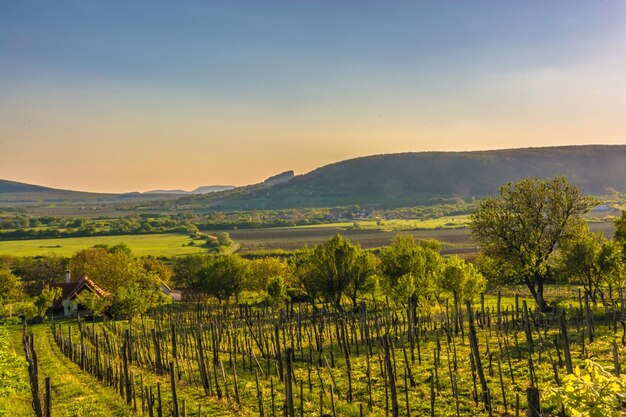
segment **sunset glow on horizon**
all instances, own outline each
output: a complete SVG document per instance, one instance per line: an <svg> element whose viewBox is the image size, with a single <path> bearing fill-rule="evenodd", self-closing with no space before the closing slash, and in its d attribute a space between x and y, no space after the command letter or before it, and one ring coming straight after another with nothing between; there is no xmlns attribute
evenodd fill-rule
<svg viewBox="0 0 626 417"><path fill-rule="evenodd" d="M158 189L191 189L206 185L243 185L259 182L286 169L301 174L327 164L354 157L397 152L468 150L587 144L626 144L626 1L501 2L497 1L457 2L295 2L193 1L167 2L0 1L0 178L58 188L100 192L125 192Z"/></svg>

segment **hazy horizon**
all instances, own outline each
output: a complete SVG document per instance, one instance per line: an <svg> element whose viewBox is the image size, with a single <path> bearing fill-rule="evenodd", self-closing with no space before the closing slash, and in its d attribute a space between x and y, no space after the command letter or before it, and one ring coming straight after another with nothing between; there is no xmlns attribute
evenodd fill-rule
<svg viewBox="0 0 626 417"><path fill-rule="evenodd" d="M305 172L293 172L296 176L306 174L318 168L323 168L324 166L347 161L353 159L365 157L412 153L454 153L459 152L463 153L468 152L503 151L511 150L532 149L547 149L555 147L575 147L598 146L626 146L626 144L582 144L578 145L560 145L554 146L550 145L538 147L523 147L507 148L489 149L469 150L459 151L455 150L443 151L424 151L400 152L365 155L338 161L332 161L324 165ZM219 184L213 183L199 184L186 189L182 187L178 187L166 188L162 187L114 192L105 192L86 189L58 188L71 191L103 193L121 193L119 194L139 192L142 193L149 192L166 191L164 192L181 191L188 193L193 192L199 188L210 187L239 187L257 184L262 182L272 176L284 173L286 171L281 171L273 174L267 177L260 178L249 183L241 184ZM29 183L32 185L42 186L52 188L57 188L46 184L41 184ZM10 178L0 178L0 180L17 181ZM285 170L289 172L294 170Z"/></svg>
<svg viewBox="0 0 626 417"><path fill-rule="evenodd" d="M427 151L456 151L592 144L626 144L626 2L614 1L499 2L494 0L470 2L247 2L241 1L121 2L91 3L75 1L44 2L0 0L0 178L57 188L98 192L122 192L174 189L192 190L205 185L247 185L289 169L301 174L333 162L373 154Z"/></svg>

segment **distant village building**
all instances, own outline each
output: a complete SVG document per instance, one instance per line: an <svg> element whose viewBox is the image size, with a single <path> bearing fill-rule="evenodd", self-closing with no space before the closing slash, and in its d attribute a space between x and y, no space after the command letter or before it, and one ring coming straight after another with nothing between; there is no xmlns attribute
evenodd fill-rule
<svg viewBox="0 0 626 417"><path fill-rule="evenodd" d="M61 288L62 292L61 296L55 300L54 299L52 310L53 313L62 311L65 317L76 317L79 312L79 305L76 299L76 297L84 291L88 291L100 297L110 296L110 293L109 293L98 286L91 280L85 274L75 282L71 282L71 277L69 269L66 273L66 278L64 283L44 283L44 285L53 288Z"/></svg>

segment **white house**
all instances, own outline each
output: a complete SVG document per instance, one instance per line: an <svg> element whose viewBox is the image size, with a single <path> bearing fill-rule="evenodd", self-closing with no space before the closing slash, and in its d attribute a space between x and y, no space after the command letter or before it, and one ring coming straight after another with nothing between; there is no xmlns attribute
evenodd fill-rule
<svg viewBox="0 0 626 417"><path fill-rule="evenodd" d="M52 288L61 288L62 292L61 296L55 300L54 299L52 310L57 311L63 310L63 315L66 317L74 317L78 315L79 310L79 306L76 299L77 296L84 291L88 291L100 297L108 296L111 294L98 286L91 280L85 274L75 282L71 282L70 270L66 271L66 279L64 283L44 283L44 286L48 286Z"/></svg>

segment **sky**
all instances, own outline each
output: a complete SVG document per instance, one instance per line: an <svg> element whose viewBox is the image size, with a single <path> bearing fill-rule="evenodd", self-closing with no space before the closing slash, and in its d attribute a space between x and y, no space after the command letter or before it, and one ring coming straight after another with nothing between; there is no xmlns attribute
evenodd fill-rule
<svg viewBox="0 0 626 417"><path fill-rule="evenodd" d="M242 185L259 182L272 175L289 169L301 174L333 162L365 155L400 152L470 150L581 144L626 144L626 2L618 0L430 1L297 1L158 1L66 1L0 0L0 178L60 188L102 192L123 192L196 187L215 184Z"/></svg>

